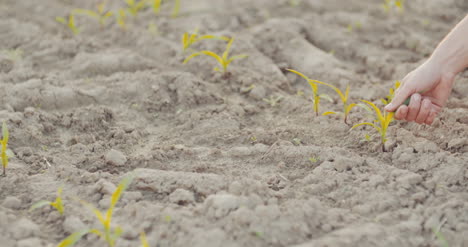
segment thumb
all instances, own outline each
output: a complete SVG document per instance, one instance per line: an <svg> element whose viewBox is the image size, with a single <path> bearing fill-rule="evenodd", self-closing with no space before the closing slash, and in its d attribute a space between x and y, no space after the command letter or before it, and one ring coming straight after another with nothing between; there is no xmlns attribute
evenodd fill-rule
<svg viewBox="0 0 468 247"><path fill-rule="evenodd" d="M390 103L384 108L387 112L393 112L397 110L399 106L403 104L411 95L414 92L408 87L402 86L396 93L394 97Z"/></svg>

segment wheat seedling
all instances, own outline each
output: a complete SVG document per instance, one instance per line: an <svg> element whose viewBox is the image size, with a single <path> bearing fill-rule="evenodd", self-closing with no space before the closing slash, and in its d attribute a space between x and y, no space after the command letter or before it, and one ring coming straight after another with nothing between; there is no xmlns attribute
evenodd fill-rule
<svg viewBox="0 0 468 247"><path fill-rule="evenodd" d="M195 33L187 33L189 32L184 33L183 37L182 38L183 51L185 51L193 45L193 44L202 40L212 39L228 41L229 43L230 39L230 38L222 36L206 35L199 36L198 33L198 29L197 29L193 32Z"/></svg>
<svg viewBox="0 0 468 247"><path fill-rule="evenodd" d="M343 111L342 113L344 118L344 122L347 124L348 116L350 112L357 104L353 103L349 104L348 99L349 101L349 92L350 88L349 84L346 88L345 94L338 88L330 84L326 83L316 80L312 80L312 82L313 82L327 86L331 88L338 94L343 105ZM334 114L338 114L340 113L329 111L322 114L323 116Z"/></svg>
<svg viewBox="0 0 468 247"><path fill-rule="evenodd" d="M9 135L9 131L7 127L6 122L3 122L2 127L2 140L0 140L1 147L1 151L0 155L2 163L3 168L3 172L2 176L6 176L6 169L8 165L9 160L9 156L13 156L12 152L8 148Z"/></svg>

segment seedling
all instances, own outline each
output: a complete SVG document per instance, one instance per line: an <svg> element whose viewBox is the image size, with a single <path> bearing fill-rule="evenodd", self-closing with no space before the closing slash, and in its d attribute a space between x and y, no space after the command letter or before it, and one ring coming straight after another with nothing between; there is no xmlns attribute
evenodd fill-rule
<svg viewBox="0 0 468 247"><path fill-rule="evenodd" d="M268 98L263 98L263 101L267 103L272 107L274 107L279 104L279 103L284 97L280 95L281 96L271 96Z"/></svg>
<svg viewBox="0 0 468 247"><path fill-rule="evenodd" d="M61 24L66 25L70 30L75 35L79 34L80 31L75 24L75 18L73 14L71 14L68 16L68 20L67 20L63 17L56 17L56 21Z"/></svg>
<svg viewBox="0 0 468 247"><path fill-rule="evenodd" d="M351 23L349 24L347 28L348 32L353 32L353 30L358 30L362 28L362 23L359 21L355 21L357 22Z"/></svg>
<svg viewBox="0 0 468 247"><path fill-rule="evenodd" d="M146 236L145 232L141 232L140 236L141 244L142 242L142 247L149 247L149 246Z"/></svg>
<svg viewBox="0 0 468 247"><path fill-rule="evenodd" d="M193 44L202 40L211 39L219 40L223 40L229 42L230 40L230 38L222 36L207 35L199 36L198 33L198 29L196 29L194 33L187 33L189 32L184 33L183 38L182 36L183 51L185 51L193 45Z"/></svg>
<svg viewBox="0 0 468 247"><path fill-rule="evenodd" d="M97 209L93 206L85 201L80 201L83 205L91 209L101 224L102 229L88 229L74 233L62 241L58 246L61 247L68 247L73 245L80 239L87 234L90 233L96 234L98 236L102 239L106 241L109 247L114 247L118 238L122 235L122 229L119 227L112 227L112 219L113 213L115 206L124 192L132 181L132 176L128 176L121 181L111 197L111 201L108 210L104 213Z"/></svg>
<svg viewBox="0 0 468 247"><path fill-rule="evenodd" d="M382 111L373 103L365 100L360 100L370 106L369 112L374 113L375 119L373 122L366 122L355 125L350 129L356 128L360 126L367 125L371 126L377 130L381 137L382 149L383 152L386 152L385 148L385 144L387 140L386 136L388 127L394 119L394 112L390 112ZM394 95L395 90L402 84L398 81L395 83L395 87L389 90L389 94L386 98L382 100L382 103L386 104L392 100ZM368 107L364 107L365 109Z"/></svg>
<svg viewBox="0 0 468 247"><path fill-rule="evenodd" d="M64 212L64 207L61 195L62 195L62 188L59 188L57 191L57 196L54 202L43 200L36 203L31 206L30 211L46 206L50 206L54 207L62 216Z"/></svg>
<svg viewBox="0 0 468 247"><path fill-rule="evenodd" d="M127 9L129 13L133 16L137 16L139 12L145 8L146 6L147 0L142 0L138 1L134 0L125 0L125 1L127 5Z"/></svg>
<svg viewBox="0 0 468 247"><path fill-rule="evenodd" d="M345 94L338 88L330 84L326 83L316 80L312 80L313 82L327 86L333 89L339 96L343 104L343 111L341 114L343 115L345 124L348 124L347 120L348 118L349 113L356 105L355 103L349 104L348 99L349 101L349 92L350 88L349 84L346 88ZM323 116L335 114L339 114L340 113L329 111L322 114Z"/></svg>
<svg viewBox="0 0 468 247"><path fill-rule="evenodd" d="M394 8L398 9L398 11L403 12L404 10L404 0L385 0L383 4L383 7L386 12L388 12L392 10Z"/></svg>
<svg viewBox="0 0 468 247"><path fill-rule="evenodd" d="M330 97L328 95L324 94L319 94L318 90L318 86L316 82L313 80L312 80L300 72L291 69L287 69L287 71L289 71L298 75L306 80L311 87L313 95L312 99L314 106L314 110L317 117L319 114L319 106L320 100L321 98L326 99L330 101L332 101Z"/></svg>
<svg viewBox="0 0 468 247"><path fill-rule="evenodd" d="M76 9L72 11L75 13L81 15L87 16L94 19L98 21L102 29L105 26L107 19L113 16L113 12L105 10L106 5L106 1L103 1L103 2L97 5L97 11L85 9Z"/></svg>
<svg viewBox="0 0 468 247"><path fill-rule="evenodd" d="M241 59L248 57L248 56L243 54L230 57L229 56L232 44L233 44L234 40L235 39L231 38L227 45L226 49L223 54L224 55L220 56L215 53L211 51L203 51L194 53L185 59L183 63L185 64L191 60L193 58L202 55L206 55L214 58L221 66L223 68L223 72L226 77L228 75L227 70L228 67L233 61ZM214 71L218 71L221 70L217 67L215 67Z"/></svg>
<svg viewBox="0 0 468 247"><path fill-rule="evenodd" d="M125 9L119 9L118 14L116 16L116 20L118 25L121 29L126 30L126 21L127 17L126 14Z"/></svg>
<svg viewBox="0 0 468 247"><path fill-rule="evenodd" d="M3 122L2 127L2 132L3 138L0 142L1 146L1 152L0 154L3 168L3 172L2 176L6 176L6 169L8 165L9 160L9 156L13 156L11 150L8 149L9 132L7 126L5 122Z"/></svg>
<svg viewBox="0 0 468 247"><path fill-rule="evenodd" d="M171 15L174 19L175 18L179 15L181 4L180 0L175 0L175 2L173 10ZM162 0L153 0L153 9L155 14L159 14L161 6Z"/></svg>

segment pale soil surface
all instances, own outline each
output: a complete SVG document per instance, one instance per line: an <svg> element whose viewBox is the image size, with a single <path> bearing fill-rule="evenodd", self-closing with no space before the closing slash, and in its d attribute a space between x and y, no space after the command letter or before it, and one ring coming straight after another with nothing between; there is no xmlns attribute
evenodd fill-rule
<svg viewBox="0 0 468 247"><path fill-rule="evenodd" d="M364 137L369 127L350 131L339 117L317 116L313 113L310 88L306 83L283 69L293 68L304 72L311 77L335 84L341 88L351 84L351 100L367 99L378 103L392 84L425 60L440 40L468 11L467 0L407 0L405 14L385 13L378 0L305 0L295 8L285 0L182 0L182 16L175 19L169 17L172 1L163 4L162 16L156 17L149 8L127 22L129 28L125 33L113 23L102 29L92 19L76 17L81 33L76 37L53 20L57 16L64 16L73 8L93 8L97 2L90 0L0 0L0 117L10 128L10 148L15 154L10 163L7 177L0 177L0 247L27 247L54 246L72 232L98 225L94 216L73 198L83 199L105 210L109 202L110 195L121 178L133 172L135 179L115 209L114 223L125 230L117 247L140 246L139 233L145 231L152 246L440 246L432 230L438 228L450 246L468 246L468 72L459 76L448 106L432 127L408 123L393 123L389 131L388 152L381 153L377 135L373 131L369 142ZM204 34L236 36L232 52L248 54L249 58L234 62L230 68L232 76L226 79L213 70L213 59L198 57L182 66L181 35L197 28ZM63 187L65 214L61 216L49 206L29 212L30 205L40 200L54 200L58 187ZM194 45L195 50L206 49L221 52L226 45L221 41L207 41ZM321 110L340 110L338 98L332 91L320 88L336 100L332 103L323 100ZM96 236L89 235L76 246L96 247L105 246ZM350 123L357 123L368 119L364 110L356 108L351 114ZM262 99L283 97L274 107ZM124 2L115 0L110 6L116 10ZM349 23L358 26L348 31Z"/></svg>

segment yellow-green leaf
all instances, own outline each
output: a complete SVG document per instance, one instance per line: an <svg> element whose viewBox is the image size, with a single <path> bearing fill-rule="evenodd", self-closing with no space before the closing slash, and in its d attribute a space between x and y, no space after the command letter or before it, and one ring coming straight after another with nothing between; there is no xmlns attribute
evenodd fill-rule
<svg viewBox="0 0 468 247"><path fill-rule="evenodd" d="M358 104L353 103L347 106L345 114L347 114L345 115L349 114L349 112Z"/></svg>
<svg viewBox="0 0 468 247"><path fill-rule="evenodd" d="M29 211L32 211L38 208L39 208L53 204L51 203L53 202L42 200L34 204L30 207Z"/></svg>
<svg viewBox="0 0 468 247"><path fill-rule="evenodd" d="M140 236L141 244L142 242L142 247L149 247L149 246L146 236L145 232L141 232Z"/></svg>
<svg viewBox="0 0 468 247"><path fill-rule="evenodd" d="M60 242L57 246L58 247L68 247L72 246L84 236L89 233L90 233L91 230L87 229L88 230L84 230L76 232L72 234Z"/></svg>
<svg viewBox="0 0 468 247"><path fill-rule="evenodd" d="M366 123L362 123L354 125L351 129L352 130L356 128L364 125L368 125L373 127L379 132L380 132L380 128L374 124L373 123L365 122Z"/></svg>
<svg viewBox="0 0 468 247"><path fill-rule="evenodd" d="M321 115L324 116L335 114L338 114L335 112L334 112L329 111L325 112Z"/></svg>
<svg viewBox="0 0 468 247"><path fill-rule="evenodd" d="M228 59L232 44L233 44L234 38L231 38L227 45L225 52L223 53L223 57L222 55L223 60L227 61Z"/></svg>
<svg viewBox="0 0 468 247"><path fill-rule="evenodd" d="M327 86L331 88L339 95L341 100L342 100L343 103L346 103L347 101L347 97L344 96L346 95L343 95L342 91L336 87L330 84L316 80L310 80L316 83L321 84Z"/></svg>
<svg viewBox="0 0 468 247"><path fill-rule="evenodd" d="M195 57L202 55L205 55L210 56L216 59L220 65L224 65L224 60L216 54L214 52L208 51L202 51L193 54L186 58L183 63L185 64L189 61Z"/></svg>
<svg viewBox="0 0 468 247"><path fill-rule="evenodd" d="M379 122L383 123L385 120L379 108L373 103L369 101L365 100L360 100L365 103L366 103L371 106L374 110L376 115Z"/></svg>

